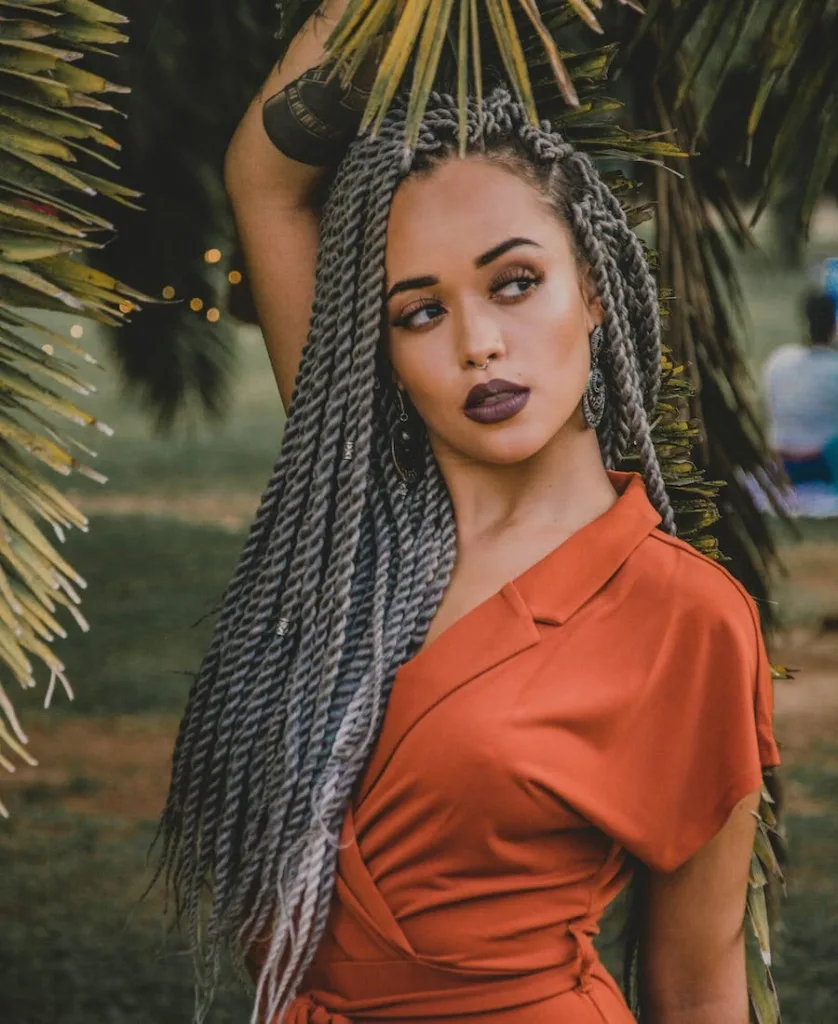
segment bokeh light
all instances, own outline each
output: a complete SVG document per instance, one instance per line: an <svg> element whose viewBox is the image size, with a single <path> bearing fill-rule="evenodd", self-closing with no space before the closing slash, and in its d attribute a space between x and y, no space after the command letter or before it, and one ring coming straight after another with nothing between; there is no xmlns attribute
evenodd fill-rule
<svg viewBox="0 0 838 1024"><path fill-rule="evenodd" d="M70 329L70 333L73 338L77 339L82 337L84 333L84 327L80 324L74 324Z"/></svg>
<svg viewBox="0 0 838 1024"><path fill-rule="evenodd" d="M165 299L171 299L175 297L176 291L174 287L170 285L166 285L162 290L162 294Z"/></svg>
<svg viewBox="0 0 838 1024"><path fill-rule="evenodd" d="M190 300L190 309L196 312L200 312L203 308L204 304L202 300L196 297Z"/></svg>
<svg viewBox="0 0 838 1024"><path fill-rule="evenodd" d="M207 310L206 317L208 321L213 323L217 322L220 318L220 312L217 308L213 307Z"/></svg>
<svg viewBox="0 0 838 1024"><path fill-rule="evenodd" d="M220 250L216 248L211 248L205 252L204 257L205 261L212 264L218 263L222 259L222 254Z"/></svg>
<svg viewBox="0 0 838 1024"><path fill-rule="evenodd" d="M230 284L236 285L242 282L242 273L236 270L232 270L228 275L228 280Z"/></svg>

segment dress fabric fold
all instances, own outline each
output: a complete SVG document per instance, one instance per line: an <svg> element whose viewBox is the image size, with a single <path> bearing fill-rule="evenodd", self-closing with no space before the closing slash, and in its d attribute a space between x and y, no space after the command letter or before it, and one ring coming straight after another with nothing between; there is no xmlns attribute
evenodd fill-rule
<svg viewBox="0 0 838 1024"><path fill-rule="evenodd" d="M279 1024L393 1024L410 1021L428 1024L629 1024L634 1020L617 985L604 968L594 947L602 913L631 878L633 857L662 872L677 869L719 830L737 801L760 787L762 768L779 763L773 736L770 672L752 600L724 569L656 529L660 521L637 474L610 473L618 498L610 509L445 631L398 670L378 740L344 817L331 915L300 994Z"/></svg>

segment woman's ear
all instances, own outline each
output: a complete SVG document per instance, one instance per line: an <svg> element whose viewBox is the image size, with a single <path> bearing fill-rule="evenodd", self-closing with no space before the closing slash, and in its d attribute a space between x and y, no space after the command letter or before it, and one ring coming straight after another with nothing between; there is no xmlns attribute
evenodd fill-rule
<svg viewBox="0 0 838 1024"><path fill-rule="evenodd" d="M590 328L603 323L605 318L605 312L599 296L590 266L586 263L581 265L580 278L583 298L586 302Z"/></svg>

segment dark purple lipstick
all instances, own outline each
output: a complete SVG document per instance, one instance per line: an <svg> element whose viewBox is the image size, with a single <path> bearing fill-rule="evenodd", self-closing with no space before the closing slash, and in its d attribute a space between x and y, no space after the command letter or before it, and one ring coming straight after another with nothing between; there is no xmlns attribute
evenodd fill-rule
<svg viewBox="0 0 838 1024"><path fill-rule="evenodd" d="M488 382L476 385L469 392L464 403L464 414L475 422L490 424L501 422L510 418L522 410L528 401L530 388L501 379L494 379Z"/></svg>

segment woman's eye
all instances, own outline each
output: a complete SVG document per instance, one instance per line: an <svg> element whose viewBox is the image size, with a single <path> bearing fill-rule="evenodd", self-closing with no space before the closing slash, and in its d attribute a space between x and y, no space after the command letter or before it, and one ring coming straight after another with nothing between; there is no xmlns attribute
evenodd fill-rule
<svg viewBox="0 0 838 1024"><path fill-rule="evenodd" d="M433 300L426 300L408 307L394 319L393 326L411 329L423 328L431 324L443 314L444 310L440 303Z"/></svg>
<svg viewBox="0 0 838 1024"><path fill-rule="evenodd" d="M534 289L540 281L539 277L530 273L517 272L514 276L507 277L495 283L491 290L494 296L510 299L518 299Z"/></svg>

